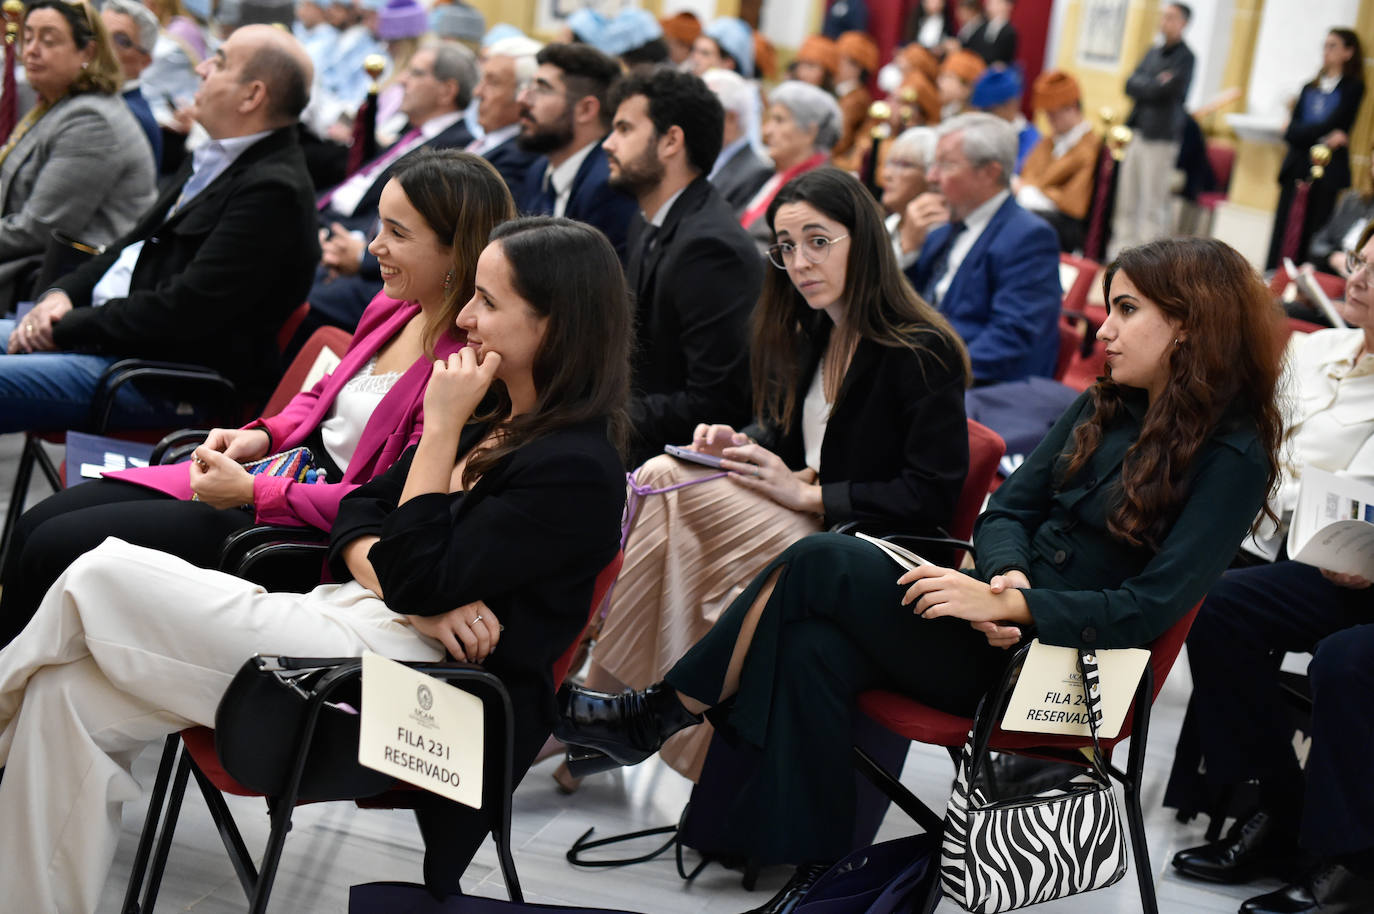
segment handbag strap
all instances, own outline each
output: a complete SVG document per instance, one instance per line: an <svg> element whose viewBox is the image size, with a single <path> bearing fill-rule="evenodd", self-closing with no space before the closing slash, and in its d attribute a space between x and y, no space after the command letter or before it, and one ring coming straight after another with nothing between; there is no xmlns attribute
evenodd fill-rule
<svg viewBox="0 0 1374 914"><path fill-rule="evenodd" d="M1098 728L1103 715L1101 707L1101 687L1100 674L1095 652L1089 651L1079 647L1078 652L1078 663L1085 700L1085 711L1093 746L1093 762L1099 772L1106 773L1106 764L1099 740Z"/></svg>
<svg viewBox="0 0 1374 914"><path fill-rule="evenodd" d="M628 491L625 508L622 517L622 529L620 546L623 553L643 500L648 496L659 495L725 477L728 473L722 472L683 481L669 486L657 487L638 483L635 477L637 471L626 473L626 483ZM598 626L603 623L611 605L616 581L612 581L598 611Z"/></svg>

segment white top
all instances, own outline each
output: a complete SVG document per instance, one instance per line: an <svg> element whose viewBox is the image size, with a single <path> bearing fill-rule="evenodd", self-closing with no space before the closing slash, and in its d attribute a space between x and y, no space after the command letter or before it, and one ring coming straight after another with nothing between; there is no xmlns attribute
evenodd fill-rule
<svg viewBox="0 0 1374 914"><path fill-rule="evenodd" d="M374 374L377 358L375 354L341 389L321 426L321 435L326 451L340 471L346 471L359 443L366 424L382 399L400 378L402 371Z"/></svg>
<svg viewBox="0 0 1374 914"><path fill-rule="evenodd" d="M929 15L922 22L917 37L918 43L926 48L933 49L940 44L944 36L944 17L940 15Z"/></svg>
<svg viewBox="0 0 1374 914"><path fill-rule="evenodd" d="M949 287L967 255L990 222L992 217L1010 195L1010 191L1002 190L977 207L964 219L965 231L955 240L951 249L945 274L936 287L936 303L943 299Z"/></svg>
<svg viewBox="0 0 1374 914"><path fill-rule="evenodd" d="M819 473L822 444L831 411L832 404L824 398L823 365L823 358L818 366L803 403L801 424L806 466Z"/></svg>
<svg viewBox="0 0 1374 914"><path fill-rule="evenodd" d="M1281 447L1279 490L1269 505L1283 521L1278 529L1266 520L1255 538L1277 548L1297 499L1302 466L1311 465L1336 474L1374 483L1374 355L1366 353L1355 361L1364 339L1363 329L1326 329L1309 333L1295 332L1289 339L1286 351L1280 403L1284 414L1285 437Z"/></svg>
<svg viewBox="0 0 1374 914"><path fill-rule="evenodd" d="M557 217L564 217L570 197L573 182L584 160L600 142L594 141L575 152L558 167L549 166L546 171L544 181L551 182L555 195L553 215Z"/></svg>

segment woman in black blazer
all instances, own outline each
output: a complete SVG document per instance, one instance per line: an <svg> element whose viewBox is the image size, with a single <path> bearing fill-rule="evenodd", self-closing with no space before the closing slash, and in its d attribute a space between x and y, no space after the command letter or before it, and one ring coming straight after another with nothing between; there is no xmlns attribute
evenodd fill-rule
<svg viewBox="0 0 1374 914"><path fill-rule="evenodd" d="M686 486L645 500L626 547L626 561L598 638L588 685L607 690L652 684L706 631L754 573L781 550L810 533L851 521L879 530L933 533L950 522L969 462L963 397L969 375L966 351L949 325L904 282L876 204L852 175L826 167L801 175L782 188L766 212L775 240L760 302L755 312L751 355L756 423L741 431L722 425L699 424L689 448L705 456L725 459L719 470L661 455L635 472L636 486L652 489ZM663 760L695 780L710 740L709 728L699 728L665 750ZM565 768L554 775L566 790L577 785Z"/></svg>
<svg viewBox="0 0 1374 914"><path fill-rule="evenodd" d="M0 655L0 838L10 850L0 865L12 910L88 912L96 908L115 843L121 802L138 794L127 767L143 746L191 725L213 725L217 704L237 668L253 653L355 657L368 650L401 660L461 659L483 663L506 683L514 705L517 779L543 743L554 717L551 666L585 624L596 574L616 555L624 500L623 469L617 450L624 436L632 334L628 294L615 252L599 231L563 219L533 218L503 224L477 262L476 293L457 318L468 345L435 365L424 400L426 422L422 438L390 471L345 497L331 539L331 568L340 581L305 594L265 593L251 583L111 538L80 559L55 583L27 628ZM426 881L435 892L450 894L487 829L486 815L428 796L418 812L427 844Z"/></svg>
<svg viewBox="0 0 1374 914"><path fill-rule="evenodd" d="M1351 29L1335 28L1327 35L1323 50L1323 68L1311 82L1304 86L1296 102L1284 138L1289 146L1278 177L1281 188L1266 269L1275 269L1279 265L1291 206L1299 183L1309 179L1311 146L1320 143L1331 149L1331 159L1322 177L1311 183L1298 246L1293 256L1294 262L1301 263L1308 259L1307 249L1313 233L1329 220L1340 192L1351 184L1349 136L1359 112L1366 88L1362 77L1363 57L1359 36Z"/></svg>

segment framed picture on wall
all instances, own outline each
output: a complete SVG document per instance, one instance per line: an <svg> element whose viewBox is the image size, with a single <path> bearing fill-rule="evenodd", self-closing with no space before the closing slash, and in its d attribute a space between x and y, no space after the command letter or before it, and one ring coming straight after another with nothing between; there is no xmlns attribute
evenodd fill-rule
<svg viewBox="0 0 1374 914"><path fill-rule="evenodd" d="M641 6L637 0L541 0L537 3L536 30L543 32L552 32L562 27L570 15L580 9L589 8L608 18L614 18L623 8Z"/></svg>
<svg viewBox="0 0 1374 914"><path fill-rule="evenodd" d="M1106 69L1116 69L1120 64L1129 0L1083 0L1079 42L1079 62L1082 66Z"/></svg>

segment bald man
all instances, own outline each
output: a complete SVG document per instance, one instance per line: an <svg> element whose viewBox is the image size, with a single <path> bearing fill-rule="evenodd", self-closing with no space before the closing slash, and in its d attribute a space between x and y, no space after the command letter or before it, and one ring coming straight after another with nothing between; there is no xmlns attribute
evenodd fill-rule
<svg viewBox="0 0 1374 914"><path fill-rule="evenodd" d="M313 66L302 45L288 33L268 25L241 27L196 69L202 81L194 99L194 115L210 135L134 229L96 258L54 283L22 323L0 322L0 340L8 336L8 354L0 356L0 432L39 428L79 428L85 425L100 374L115 360L134 357L196 363L219 371L232 379L243 396L253 399L269 391L280 371L275 336L284 319L305 299L319 255L313 189L296 136L296 122L309 97ZM180 404L153 391L130 388L117 394L112 415L116 427L153 427L186 422Z"/></svg>

